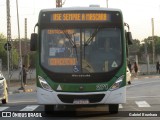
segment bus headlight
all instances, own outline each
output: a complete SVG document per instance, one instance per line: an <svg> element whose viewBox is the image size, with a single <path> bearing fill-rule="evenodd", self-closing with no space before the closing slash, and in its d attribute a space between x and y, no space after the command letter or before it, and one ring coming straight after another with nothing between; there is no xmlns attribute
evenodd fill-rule
<svg viewBox="0 0 160 120"><path fill-rule="evenodd" d="M124 75L123 75L117 79L115 83L114 83L110 89L112 91L118 89L121 85L122 82L124 78Z"/></svg>
<svg viewBox="0 0 160 120"><path fill-rule="evenodd" d="M38 76L39 81L41 85L43 88L44 89L48 91L53 91L51 87L49 85L45 80L45 79L40 76Z"/></svg>

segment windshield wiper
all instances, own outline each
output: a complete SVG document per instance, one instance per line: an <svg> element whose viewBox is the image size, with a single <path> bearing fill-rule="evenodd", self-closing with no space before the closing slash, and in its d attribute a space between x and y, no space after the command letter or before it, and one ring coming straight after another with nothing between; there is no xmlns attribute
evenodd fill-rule
<svg viewBox="0 0 160 120"><path fill-rule="evenodd" d="M89 44L93 39L96 35L100 29L100 25L99 25L92 34L84 44L84 46L88 46Z"/></svg>
<svg viewBox="0 0 160 120"><path fill-rule="evenodd" d="M62 29L62 31L66 37L67 39L68 37L68 39L71 44L74 49L75 47L76 58L78 63L78 55L77 48L75 40L75 39L74 37L74 42L71 37L67 32L66 30Z"/></svg>
<svg viewBox="0 0 160 120"><path fill-rule="evenodd" d="M96 35L100 29L100 25L99 25L88 39L84 44L84 60L85 58L85 47L89 45L89 44L93 39Z"/></svg>
<svg viewBox="0 0 160 120"><path fill-rule="evenodd" d="M71 44L73 48L76 48L76 44L75 43L72 39L70 35L68 34L66 30L62 30L62 31L66 37L67 39L68 37L68 39Z"/></svg>

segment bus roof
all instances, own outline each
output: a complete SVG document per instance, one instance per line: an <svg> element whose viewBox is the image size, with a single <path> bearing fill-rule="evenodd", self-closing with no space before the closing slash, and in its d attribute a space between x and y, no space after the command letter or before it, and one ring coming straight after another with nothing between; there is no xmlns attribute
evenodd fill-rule
<svg viewBox="0 0 160 120"><path fill-rule="evenodd" d="M58 11L85 11L83 10L87 11L91 11L93 10L100 11L117 11L121 12L121 10L120 9L110 8L106 8L102 7L104 8L100 7L60 7L58 8L46 9L42 9L41 12L45 12Z"/></svg>

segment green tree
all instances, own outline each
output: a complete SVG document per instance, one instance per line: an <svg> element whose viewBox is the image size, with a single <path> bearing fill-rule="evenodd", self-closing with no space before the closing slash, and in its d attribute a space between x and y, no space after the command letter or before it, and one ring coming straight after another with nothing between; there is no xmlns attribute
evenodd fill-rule
<svg viewBox="0 0 160 120"><path fill-rule="evenodd" d="M4 44L7 42L7 38L2 34L0 34L0 57L2 60L2 64L3 66L7 66L7 52L4 48ZM11 51L12 49L12 63L13 67L17 67L18 65L18 53L14 46L13 45ZM12 42L14 42L13 40Z"/></svg>
<svg viewBox="0 0 160 120"><path fill-rule="evenodd" d="M2 63L3 67L5 65L7 65L7 57L6 50L4 48L4 44L5 44L7 40L5 36L4 35L0 33L0 59L2 59Z"/></svg>
<svg viewBox="0 0 160 120"><path fill-rule="evenodd" d="M21 38L21 48L23 49L21 49L23 61L23 63L26 67L30 67L34 68L35 66L35 52L31 52L30 49L30 40L29 39L25 40L24 38ZM19 52L19 40L17 39L15 39L13 44L14 44L15 49Z"/></svg>
<svg viewBox="0 0 160 120"><path fill-rule="evenodd" d="M139 51L140 47L140 41L138 39L134 39L133 42L133 44L131 45L129 45L129 55L137 55Z"/></svg>
<svg viewBox="0 0 160 120"><path fill-rule="evenodd" d="M152 57L153 53L153 47L152 40L152 36L148 36L150 37L144 39L143 41L144 43L140 45L140 47L139 56L142 57L143 55L143 62L144 62L146 58L144 57L145 51L147 48L147 53L150 57L150 61L152 61L153 55ZM159 54L160 56L160 37L156 36L154 36L155 48L155 55L156 57L155 60Z"/></svg>
<svg viewBox="0 0 160 120"><path fill-rule="evenodd" d="M159 55L160 55L160 37L157 36L155 40L155 50L156 56Z"/></svg>
<svg viewBox="0 0 160 120"><path fill-rule="evenodd" d="M13 49L12 52L13 59L12 62L14 68L17 68L19 63L18 64L19 59L19 55L16 49Z"/></svg>

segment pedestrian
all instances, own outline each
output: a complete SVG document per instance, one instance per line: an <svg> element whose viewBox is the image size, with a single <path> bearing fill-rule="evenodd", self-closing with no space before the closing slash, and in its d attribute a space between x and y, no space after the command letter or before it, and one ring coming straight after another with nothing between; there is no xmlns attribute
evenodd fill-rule
<svg viewBox="0 0 160 120"><path fill-rule="evenodd" d="M130 74L132 70L132 66L129 60L128 65L128 67L130 71Z"/></svg>
<svg viewBox="0 0 160 120"><path fill-rule="evenodd" d="M135 76L137 76L138 70L138 66L136 62L135 61L133 67L135 74Z"/></svg>
<svg viewBox="0 0 160 120"><path fill-rule="evenodd" d="M23 82L25 86L27 82L26 80L27 74L27 70L24 64L22 69L23 75Z"/></svg>
<svg viewBox="0 0 160 120"><path fill-rule="evenodd" d="M160 73L160 67L159 60L156 64L156 67L157 73Z"/></svg>

